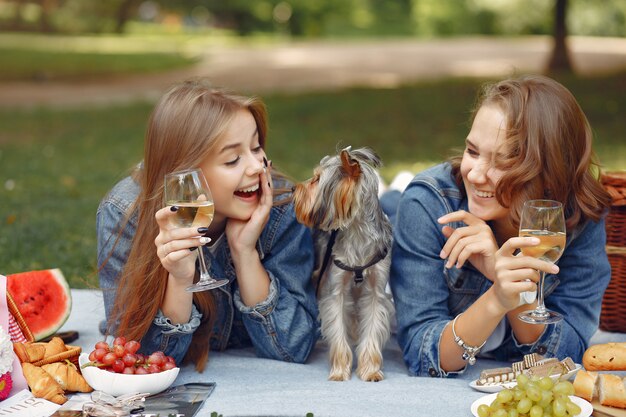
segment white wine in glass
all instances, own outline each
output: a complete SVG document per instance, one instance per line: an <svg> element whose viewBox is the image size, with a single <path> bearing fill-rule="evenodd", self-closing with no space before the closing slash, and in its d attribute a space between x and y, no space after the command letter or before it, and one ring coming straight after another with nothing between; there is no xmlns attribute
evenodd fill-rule
<svg viewBox="0 0 626 417"><path fill-rule="evenodd" d="M531 200L525 202L521 213L519 237L534 237L539 239L540 243L535 246L522 248L522 252L525 256L529 256L553 263L557 261L563 253L566 242L566 229L562 203L551 200ZM526 311L519 314L520 321L535 324L546 324L558 322L563 318L561 314L545 308L543 289L545 277L545 272L540 271L540 278L537 288L537 307L533 310Z"/></svg>
<svg viewBox="0 0 626 417"><path fill-rule="evenodd" d="M205 177L200 169L191 169L169 173L165 176L164 193L165 206L178 206L174 216L174 222L179 227L208 227L213 220L214 210L212 195ZM200 273L200 278L198 282L186 288L187 291L194 292L217 288L228 283L227 279L217 280L210 276L203 254L203 246L199 246L198 256Z"/></svg>

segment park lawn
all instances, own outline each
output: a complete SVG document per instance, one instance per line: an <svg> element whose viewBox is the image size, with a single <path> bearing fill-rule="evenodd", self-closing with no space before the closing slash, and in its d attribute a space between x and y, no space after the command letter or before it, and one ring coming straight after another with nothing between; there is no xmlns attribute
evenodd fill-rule
<svg viewBox="0 0 626 417"><path fill-rule="evenodd" d="M130 168L141 159L144 130L152 103L134 103L126 105L56 110L0 110L0 263L3 275L26 270L60 267L73 288L97 287L95 215L99 201L115 182L124 177ZM414 84L395 89L375 89L357 88L333 92L264 96L269 111L270 127L267 152L274 165L299 180L307 178L321 157L345 146L369 146L379 153L385 164L381 172L387 181L401 169L420 170L449 156L452 148L461 148L468 129L469 111L475 101L475 93L483 80L452 80ZM561 80L577 96L593 127L596 137L595 148L606 169L626 169L626 141L622 116L626 107L626 74L590 79L566 78Z"/></svg>

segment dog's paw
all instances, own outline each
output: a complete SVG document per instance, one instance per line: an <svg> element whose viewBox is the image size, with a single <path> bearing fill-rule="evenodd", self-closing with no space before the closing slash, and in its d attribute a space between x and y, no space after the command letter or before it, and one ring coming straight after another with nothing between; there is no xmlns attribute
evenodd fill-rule
<svg viewBox="0 0 626 417"><path fill-rule="evenodd" d="M328 380L331 381L346 381L350 379L351 375L350 370L348 369L332 369L329 375Z"/></svg>
<svg viewBox="0 0 626 417"><path fill-rule="evenodd" d="M360 378L364 381L369 382L378 382L383 380L384 379L384 375L382 371L380 370L373 372L368 372L361 370L357 369L357 373Z"/></svg>

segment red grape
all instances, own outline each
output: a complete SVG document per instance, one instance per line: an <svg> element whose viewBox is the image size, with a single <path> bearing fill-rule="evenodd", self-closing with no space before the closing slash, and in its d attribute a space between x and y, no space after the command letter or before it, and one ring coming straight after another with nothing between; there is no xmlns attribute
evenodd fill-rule
<svg viewBox="0 0 626 417"><path fill-rule="evenodd" d="M117 356L114 353L110 352L106 354L105 354L102 359L102 363L107 366L111 366L117 360Z"/></svg>
<svg viewBox="0 0 626 417"><path fill-rule="evenodd" d="M114 339L113 346L119 345L123 346L126 342L126 338L123 336L119 336Z"/></svg>
<svg viewBox="0 0 626 417"><path fill-rule="evenodd" d="M140 342L133 340L127 341L124 336L119 336L114 339L113 345L110 347L106 341L100 341L95 344L95 348L89 355L89 360L101 369L111 372L127 374L142 374L157 373L175 368L176 364L174 358L170 356L166 356L164 352L160 351L156 351L149 355L145 355L137 352L141 347Z"/></svg>
<svg viewBox="0 0 626 417"><path fill-rule="evenodd" d="M140 344L139 342L134 340L129 340L131 341L126 342L124 346L125 350L129 353L135 353L139 350L140 346Z"/></svg>
<svg viewBox="0 0 626 417"><path fill-rule="evenodd" d="M104 341L100 341L96 343L95 346L96 349L104 349L108 351L109 349L109 345Z"/></svg>

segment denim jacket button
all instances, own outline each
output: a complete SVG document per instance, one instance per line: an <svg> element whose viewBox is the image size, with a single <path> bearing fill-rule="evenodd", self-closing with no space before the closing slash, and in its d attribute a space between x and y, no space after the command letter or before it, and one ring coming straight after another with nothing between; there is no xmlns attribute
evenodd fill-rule
<svg viewBox="0 0 626 417"><path fill-rule="evenodd" d="M537 349L537 353L541 354L539 355L544 355L547 351L547 350L546 346L542 345L539 345Z"/></svg>
<svg viewBox="0 0 626 417"><path fill-rule="evenodd" d="M432 368L429 368L428 372L431 377L436 377L438 376L438 372L435 370L437 369L435 369L431 367Z"/></svg>

